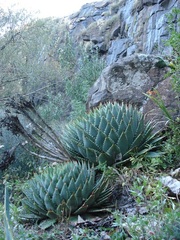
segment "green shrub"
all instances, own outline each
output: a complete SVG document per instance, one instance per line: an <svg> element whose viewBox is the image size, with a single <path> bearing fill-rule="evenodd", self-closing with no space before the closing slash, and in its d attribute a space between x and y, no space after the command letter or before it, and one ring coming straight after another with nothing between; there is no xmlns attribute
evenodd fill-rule
<svg viewBox="0 0 180 240"><path fill-rule="evenodd" d="M180 43L179 45L180 39L180 9L176 8L174 8L171 13L167 16L168 18L168 24L170 36L169 39L166 44L172 48L172 54L171 58L172 58L170 63L169 66L171 69L170 74L172 78L172 82L174 90L178 93L180 93L180 81L179 77L180 67ZM174 24L174 19L176 19L177 23L178 24Z"/></svg>

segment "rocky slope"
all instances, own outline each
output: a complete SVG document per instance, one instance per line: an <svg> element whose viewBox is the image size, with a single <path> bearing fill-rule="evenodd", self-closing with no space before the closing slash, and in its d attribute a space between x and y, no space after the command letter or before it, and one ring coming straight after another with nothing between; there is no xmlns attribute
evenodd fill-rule
<svg viewBox="0 0 180 240"><path fill-rule="evenodd" d="M164 79L164 75L169 71L165 61L171 56L171 49L164 44L169 36L167 22L167 15L174 7L179 8L180 4L178 0L111 0L104 0L104 1L87 4L82 7L80 11L65 19L69 26L69 31L75 41L82 42L85 47L91 49L97 49L101 57L105 59L107 66L90 90L87 102L87 110L98 105L101 102L112 100L130 102L139 106L146 114L148 119L155 119L161 123L160 127L166 122L159 110L144 94L153 89L157 89L162 96L166 106L170 109L175 109L174 113L175 117L179 114L179 110L177 106L177 99L171 88L170 78ZM174 18L173 23L177 31L179 31L176 19Z"/></svg>
<svg viewBox="0 0 180 240"><path fill-rule="evenodd" d="M135 53L156 54L170 54L170 49L164 46L164 41L168 39L167 18L167 14L175 7L180 7L180 2L176 0L105 0L104 1L87 4L82 7L80 11L75 14L70 16L68 19L70 27L70 32L74 38L84 42L85 45L90 45L99 50L99 54L105 55L107 64L108 65L116 61L119 57L123 57L131 55Z"/></svg>

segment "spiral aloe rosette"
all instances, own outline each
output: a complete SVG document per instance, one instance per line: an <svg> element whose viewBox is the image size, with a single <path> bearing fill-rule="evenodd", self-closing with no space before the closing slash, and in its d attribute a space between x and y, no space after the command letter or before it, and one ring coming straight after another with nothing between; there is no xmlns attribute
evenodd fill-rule
<svg viewBox="0 0 180 240"><path fill-rule="evenodd" d="M148 151L151 151L154 147L154 143L159 141L160 139L156 137L156 134L152 134L153 130L153 127L150 122L146 124L145 123L143 114L134 107L123 104L121 105L117 103L107 103L109 104L103 105L87 114L81 119L72 123L69 123L65 129L62 139L67 150L70 154L77 159L86 160L94 164L103 163L107 164L109 166L127 161L127 160L132 153L138 153L143 150L148 146Z"/></svg>
<svg viewBox="0 0 180 240"><path fill-rule="evenodd" d="M72 215L82 214L83 213L107 204L109 197L111 194L112 189L108 187L107 181L103 175L98 179L97 179L94 168L84 163L70 162L59 166L49 167L46 171L40 174L36 174L34 178L28 181L24 190L23 191L26 197L23 199L22 203L25 210L25 214L23 214L22 218L36 218L41 220L46 219L50 219L61 220Z"/></svg>

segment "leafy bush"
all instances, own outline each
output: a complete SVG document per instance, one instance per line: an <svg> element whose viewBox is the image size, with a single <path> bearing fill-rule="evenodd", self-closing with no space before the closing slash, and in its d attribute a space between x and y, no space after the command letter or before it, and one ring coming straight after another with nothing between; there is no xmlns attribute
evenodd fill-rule
<svg viewBox="0 0 180 240"><path fill-rule="evenodd" d="M174 89L177 93L180 93L180 82L179 78L180 66L180 43L179 45L180 39L180 9L176 8L175 7L172 11L172 13L168 15L168 24L169 28L170 36L169 40L167 41L167 45L171 47L172 49L172 58L170 63L169 66L171 69L170 74L172 77L172 81ZM177 25L174 24L174 19L176 19L177 23Z"/></svg>
<svg viewBox="0 0 180 240"><path fill-rule="evenodd" d="M17 177L21 177L21 178L25 177L30 174L31 174L36 170L40 163L38 162L36 158L30 155L22 148L19 146L18 148L17 146L15 153L14 152L15 158L13 162L12 162L6 171L6 175L7 174L15 179ZM3 129L3 134L2 139L4 147L1 150L1 156L2 156L4 151L8 151L19 143L23 142L24 139L18 137L12 134L12 132L7 130Z"/></svg>
<svg viewBox="0 0 180 240"><path fill-rule="evenodd" d="M76 45L75 46L73 41L68 34L64 39L64 43L60 45L58 52L59 62L59 73L61 81L60 87L57 82L54 85L54 90L49 89L46 93L46 100L43 104L39 106L39 112L44 119L50 124L55 121L61 122L62 121L67 121L78 116L85 113L85 105L87 98L88 91L91 85L96 81L105 65L104 60L100 59L96 51L92 54L90 50L86 51L84 47Z"/></svg>
<svg viewBox="0 0 180 240"><path fill-rule="evenodd" d="M51 125L56 125L61 123L59 122L67 121L69 120L71 112L72 112L72 108L70 100L66 93L58 93L58 94L54 96L53 94L49 93L47 93L47 102L37 107L38 111L43 119L45 119L48 124Z"/></svg>
<svg viewBox="0 0 180 240"><path fill-rule="evenodd" d="M180 216L180 209L174 209L169 213L165 214L162 226L160 229L160 231L155 234L155 238L167 240L180 240L180 220L179 222Z"/></svg>

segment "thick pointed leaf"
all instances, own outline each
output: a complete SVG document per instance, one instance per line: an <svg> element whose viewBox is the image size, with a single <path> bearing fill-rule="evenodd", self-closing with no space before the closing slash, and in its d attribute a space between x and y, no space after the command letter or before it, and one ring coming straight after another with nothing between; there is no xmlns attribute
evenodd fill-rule
<svg viewBox="0 0 180 240"><path fill-rule="evenodd" d="M68 187L66 182L64 182L64 183L61 190L60 194L61 196L61 200L67 201L68 197L69 197L68 194Z"/></svg>
<svg viewBox="0 0 180 240"><path fill-rule="evenodd" d="M95 139L95 142L98 147L101 148L102 145L106 136L101 130L99 130Z"/></svg>
<svg viewBox="0 0 180 240"><path fill-rule="evenodd" d="M126 135L125 132L122 132L122 133L119 139L117 144L119 149L120 149L121 154L124 155L128 149L128 140Z"/></svg>
<svg viewBox="0 0 180 240"><path fill-rule="evenodd" d="M58 217L58 215L52 210L48 210L47 215L48 218L53 219L57 219Z"/></svg>
<svg viewBox="0 0 180 240"><path fill-rule="evenodd" d="M111 120L110 119L110 123L112 127L112 129L116 130L114 129L118 129L118 126L119 124L116 120L114 116L113 116Z"/></svg>
<svg viewBox="0 0 180 240"><path fill-rule="evenodd" d="M126 126L123 119L122 119L119 124L119 126L117 130L118 135L120 136L122 133L123 132L126 130Z"/></svg>
<svg viewBox="0 0 180 240"><path fill-rule="evenodd" d="M44 202L45 205L47 210L55 210L55 207L53 203L52 204L52 199L49 195L48 192L45 197Z"/></svg>
<svg viewBox="0 0 180 240"><path fill-rule="evenodd" d="M61 197L60 192L58 188L55 188L54 191L52 198L52 201L56 208L60 203L61 201Z"/></svg>
<svg viewBox="0 0 180 240"><path fill-rule="evenodd" d="M97 163L97 158L99 154L99 151L95 151L94 149L86 149L86 154L88 161L89 159L91 163Z"/></svg>
<svg viewBox="0 0 180 240"><path fill-rule="evenodd" d="M110 145L112 146L108 149L107 154L113 158L114 160L118 154L121 153L120 150L120 149L116 144L112 144L114 145Z"/></svg>
<svg viewBox="0 0 180 240"><path fill-rule="evenodd" d="M104 152L108 152L108 151L114 143L110 138L106 137L104 140L102 147L102 151Z"/></svg>
<svg viewBox="0 0 180 240"><path fill-rule="evenodd" d="M119 136L115 129L113 128L112 128L108 136L108 138L110 138L114 144L117 144L119 137Z"/></svg>
<svg viewBox="0 0 180 240"><path fill-rule="evenodd" d="M98 128L90 122L89 124L89 128L88 133L91 137L95 139L96 136L98 131Z"/></svg>
<svg viewBox="0 0 180 240"><path fill-rule="evenodd" d="M42 198L35 193L33 193L33 198L36 203L38 206L42 211L42 212L46 212L44 211L45 207L44 202Z"/></svg>
<svg viewBox="0 0 180 240"><path fill-rule="evenodd" d="M83 196L82 195L82 185L78 185L80 186L77 188L75 193L76 205L77 206L79 207L82 203Z"/></svg>
<svg viewBox="0 0 180 240"><path fill-rule="evenodd" d="M55 224L57 220L55 219L47 219L49 220L45 220L40 223L39 226L42 230L46 230L47 229Z"/></svg>
<svg viewBox="0 0 180 240"><path fill-rule="evenodd" d="M66 204L68 208L69 208L72 213L74 213L77 209L79 206L77 206L77 203L76 198L74 193L68 198L70 199L68 199Z"/></svg>
<svg viewBox="0 0 180 240"><path fill-rule="evenodd" d="M88 149L89 148L96 150L100 150L98 146L97 147L97 143L96 145L95 142L90 139L86 134L83 134L83 139L82 137L83 145L84 147Z"/></svg>
<svg viewBox="0 0 180 240"><path fill-rule="evenodd" d="M68 188L68 192L71 194L73 194L76 188L75 180L73 176L70 180Z"/></svg>
<svg viewBox="0 0 180 240"><path fill-rule="evenodd" d="M134 137L135 132L132 131L132 125L130 121L125 131L125 134L128 140L127 145L128 143L128 150L130 148L132 141L133 143Z"/></svg>
<svg viewBox="0 0 180 240"><path fill-rule="evenodd" d="M112 158L112 156L110 156L106 153L100 153L100 155L98 157L98 162L102 164L106 164L108 166L112 166L114 163L115 159Z"/></svg>

